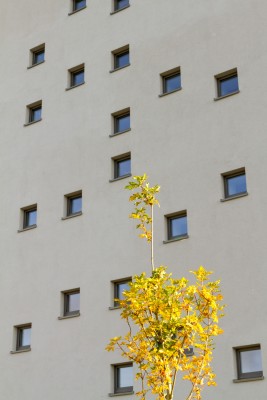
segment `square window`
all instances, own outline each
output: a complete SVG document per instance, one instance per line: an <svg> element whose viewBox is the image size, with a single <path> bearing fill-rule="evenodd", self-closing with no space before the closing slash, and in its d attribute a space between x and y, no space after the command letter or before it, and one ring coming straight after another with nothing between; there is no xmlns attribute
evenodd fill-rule
<svg viewBox="0 0 267 400"><path fill-rule="evenodd" d="M64 316L66 316L79 315L80 311L80 289L74 289L74 290L63 292L64 296Z"/></svg>
<svg viewBox="0 0 267 400"><path fill-rule="evenodd" d="M114 307L118 307L119 305L117 301L115 299L119 299L120 300L124 299L124 297L123 292L129 290L129 283L131 282L131 278L127 278L117 281L113 281L114 286Z"/></svg>
<svg viewBox="0 0 267 400"><path fill-rule="evenodd" d="M193 356L194 354L194 347L192 346L187 347L189 348L184 349L184 354L188 357Z"/></svg>
<svg viewBox="0 0 267 400"><path fill-rule="evenodd" d="M181 89L181 74L180 67L179 67L166 72L162 74L161 73L162 81L162 90L163 94L167 94L178 90Z"/></svg>
<svg viewBox="0 0 267 400"><path fill-rule="evenodd" d="M67 200L67 216L80 215L82 212L82 193L81 191L74 194L68 195L66 196Z"/></svg>
<svg viewBox="0 0 267 400"><path fill-rule="evenodd" d="M31 49L31 66L34 66L41 63L45 61L45 44L43 44L33 49Z"/></svg>
<svg viewBox="0 0 267 400"><path fill-rule="evenodd" d="M84 83L84 65L78 67L76 67L69 70L70 80L70 88L78 86Z"/></svg>
<svg viewBox="0 0 267 400"><path fill-rule="evenodd" d="M111 53L113 53L114 61L114 70L116 70L127 66L130 65L130 60L129 45L128 45L116 50Z"/></svg>
<svg viewBox="0 0 267 400"><path fill-rule="evenodd" d="M118 11L129 6L129 0L114 0L114 11Z"/></svg>
<svg viewBox="0 0 267 400"><path fill-rule="evenodd" d="M123 393L132 392L133 390L133 364L131 363L126 363L124 364L114 365L114 393Z"/></svg>
<svg viewBox="0 0 267 400"><path fill-rule="evenodd" d="M187 224L187 215L186 211L175 214L166 217L167 219L167 224L168 240L177 239L187 237L188 233Z"/></svg>
<svg viewBox="0 0 267 400"><path fill-rule="evenodd" d="M125 109L125 110L118 112L117 112L113 114L114 124L114 135L130 130L130 109Z"/></svg>
<svg viewBox="0 0 267 400"><path fill-rule="evenodd" d="M86 0L73 0L73 11L77 11L86 7Z"/></svg>
<svg viewBox="0 0 267 400"><path fill-rule="evenodd" d="M40 121L42 118L42 102L40 101L33 104L27 106L27 110L28 114L27 123L26 125L31 123Z"/></svg>
<svg viewBox="0 0 267 400"><path fill-rule="evenodd" d="M113 158L114 164L114 179L118 179L120 178L129 176L131 173L131 155L129 154L123 156L117 157L114 160Z"/></svg>
<svg viewBox="0 0 267 400"><path fill-rule="evenodd" d="M231 94L236 93L239 91L238 79L237 70L236 69L220 74L215 77L217 81L217 86L218 98L226 96Z"/></svg>
<svg viewBox="0 0 267 400"><path fill-rule="evenodd" d="M239 169L241 170L237 170L230 173L223 174L224 182L225 198L229 198L248 193L247 192L246 179L245 169Z"/></svg>
<svg viewBox="0 0 267 400"><path fill-rule="evenodd" d="M237 370L238 380L245 379L263 377L261 350L260 345L255 345L253 346L248 346L237 348L235 348L236 354Z"/></svg>
<svg viewBox="0 0 267 400"><path fill-rule="evenodd" d="M23 229L31 228L32 227L36 227L37 223L37 205L35 205L22 209L23 215Z"/></svg>
<svg viewBox="0 0 267 400"><path fill-rule="evenodd" d="M29 325L25 325L16 327L17 332L16 351L24 350L32 348L31 347L31 324L27 324Z"/></svg>

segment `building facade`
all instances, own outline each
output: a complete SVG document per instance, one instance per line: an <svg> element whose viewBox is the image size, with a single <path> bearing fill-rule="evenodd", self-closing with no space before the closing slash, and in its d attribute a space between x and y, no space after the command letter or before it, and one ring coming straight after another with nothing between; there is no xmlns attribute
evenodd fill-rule
<svg viewBox="0 0 267 400"><path fill-rule="evenodd" d="M175 277L187 276L202 263L221 282L227 310L222 326L226 333L216 340L214 365L218 387L205 389L203 399L266 400L267 385L265 379L267 347L266 282L267 187L266 183L267 101L265 72L267 67L267 4L262 0L143 0L48 0L39 2L27 0L19 2L1 2L0 25L1 62L0 67L0 117L1 213L0 236L1 255L0 290L2 308L0 354L0 400L63 400L108 399L112 394L133 398L138 386L132 378L135 369L118 355L105 352L108 339L126 330L113 298L120 294L131 277L149 269L149 248L137 236L134 222L128 219L131 208L124 187L132 175L148 174L150 184L161 184L160 207L155 214L155 265L167 265ZM185 398L186 387L178 382L176 398Z"/></svg>

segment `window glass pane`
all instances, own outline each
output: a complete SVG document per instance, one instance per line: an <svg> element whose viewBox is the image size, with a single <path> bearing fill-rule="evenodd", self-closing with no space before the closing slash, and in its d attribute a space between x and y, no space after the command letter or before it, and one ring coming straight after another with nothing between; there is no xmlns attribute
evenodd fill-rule
<svg viewBox="0 0 267 400"><path fill-rule="evenodd" d="M80 293L73 293L68 295L68 312L79 311L80 309Z"/></svg>
<svg viewBox="0 0 267 400"><path fill-rule="evenodd" d="M117 162L117 177L120 177L125 175L130 174L131 170L131 161L130 159L126 159Z"/></svg>
<svg viewBox="0 0 267 400"><path fill-rule="evenodd" d="M246 184L246 175L244 174L236 176L227 178L227 191L228 191L227 195L230 196L246 192L247 191Z"/></svg>
<svg viewBox="0 0 267 400"><path fill-rule="evenodd" d="M231 77L230 77L220 80L220 94L218 95L223 96L239 90L238 83L238 78L237 76L233 76Z"/></svg>
<svg viewBox="0 0 267 400"><path fill-rule="evenodd" d="M117 1L115 0L115 10L118 10L125 7L129 5L129 0L117 0Z"/></svg>
<svg viewBox="0 0 267 400"><path fill-rule="evenodd" d="M116 133L119 132L121 132L130 129L130 115L128 114L116 118Z"/></svg>
<svg viewBox="0 0 267 400"><path fill-rule="evenodd" d="M30 346L31 342L31 329L30 327L28 328L23 328L21 332L21 341L20 346Z"/></svg>
<svg viewBox="0 0 267 400"><path fill-rule="evenodd" d="M116 55L115 56L115 68L119 68L129 64L129 51L123 53Z"/></svg>
<svg viewBox="0 0 267 400"><path fill-rule="evenodd" d="M176 237L184 235L188 234L187 233L187 217L185 216L183 217L179 217L170 219L170 229L171 237Z"/></svg>
<svg viewBox="0 0 267 400"><path fill-rule="evenodd" d="M129 387L133 386L133 368L132 366L129 366L125 367L119 367L118 370L118 387L121 388L125 387Z"/></svg>
<svg viewBox="0 0 267 400"><path fill-rule="evenodd" d="M33 226L31 225L36 225L37 221L37 210L29 210L31 211L26 211L26 227Z"/></svg>
<svg viewBox="0 0 267 400"><path fill-rule="evenodd" d="M36 121L41 119L42 109L42 107L37 107L31 110L31 121Z"/></svg>
<svg viewBox="0 0 267 400"><path fill-rule="evenodd" d="M116 290L115 297L120 299L124 299L123 292L129 289L129 282L125 282L127 281L119 283L116 284Z"/></svg>
<svg viewBox="0 0 267 400"><path fill-rule="evenodd" d="M178 89L181 88L181 75L179 74L164 78L164 82L165 82L164 86L165 86L163 91L167 93Z"/></svg>
<svg viewBox="0 0 267 400"><path fill-rule="evenodd" d="M76 72L72 74L72 85L74 86L84 83L84 70L82 70L77 72Z"/></svg>
<svg viewBox="0 0 267 400"><path fill-rule="evenodd" d="M74 10L78 10L86 6L86 0L74 0Z"/></svg>
<svg viewBox="0 0 267 400"><path fill-rule="evenodd" d="M82 197L80 196L81 197L71 198L70 201L70 214L74 214L82 211Z"/></svg>
<svg viewBox="0 0 267 400"><path fill-rule="evenodd" d="M44 57L45 53L44 50L40 50L40 51L34 53L33 56L33 64L36 64L44 61Z"/></svg>
<svg viewBox="0 0 267 400"><path fill-rule="evenodd" d="M240 352L241 364L241 369L242 373L246 373L258 371L262 371L262 370L261 349L256 349L258 350L242 351Z"/></svg>

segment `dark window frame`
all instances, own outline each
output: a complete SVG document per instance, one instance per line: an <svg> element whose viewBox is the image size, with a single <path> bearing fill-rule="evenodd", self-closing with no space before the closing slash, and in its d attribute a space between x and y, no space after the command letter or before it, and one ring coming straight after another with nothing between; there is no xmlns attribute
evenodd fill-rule
<svg viewBox="0 0 267 400"><path fill-rule="evenodd" d="M131 175L131 153L127 153L127 154L113 158L114 168L114 180L120 179L128 176ZM125 174L121 175L119 175L119 166L120 162L127 161L125 160L129 160L130 162L130 171Z"/></svg>
<svg viewBox="0 0 267 400"><path fill-rule="evenodd" d="M226 97L239 92L239 86L238 73L237 68L235 68L233 69L217 75L215 76L217 88L217 96L218 100L220 98ZM238 89L226 94L222 94L222 90L221 87L222 81L232 78L232 77L236 77L237 79L237 81Z"/></svg>
<svg viewBox="0 0 267 400"><path fill-rule="evenodd" d="M80 211L74 212L70 211L72 210L72 201L78 198L81 198L82 200L82 191L81 191L74 194L73 194L65 196L67 200L67 208L66 213L67 217L78 215L80 215L82 212L82 207Z"/></svg>
<svg viewBox="0 0 267 400"><path fill-rule="evenodd" d="M187 238L188 236L188 229L187 216L187 210L186 210L172 214L167 215L165 216L167 221L167 240L169 241L178 239ZM183 234L174 236L172 233L171 222L173 220L181 218L183 218L186 217L187 228L187 232Z"/></svg>
<svg viewBox="0 0 267 400"><path fill-rule="evenodd" d="M244 352L256 350L261 350L261 346L259 345L252 345L250 346L235 347L234 349L236 354L236 358L237 374L238 380L246 379L261 378L263 377L263 371L256 371L244 373L242 372L241 353L242 352Z"/></svg>
<svg viewBox="0 0 267 400"><path fill-rule="evenodd" d="M118 302L115 301L116 297L118 299L120 299L118 295L119 293L118 288L120 284L123 284L132 282L132 277L129 277L121 279L112 281L113 285L113 307L119 307L119 306Z"/></svg>
<svg viewBox="0 0 267 400"><path fill-rule="evenodd" d="M118 112L113 114L114 130L113 134L116 135L130 130L131 128L131 120L130 109L128 109L121 112ZM118 122L121 118L129 116L129 128L123 130L119 130L118 126Z"/></svg>
<svg viewBox="0 0 267 400"><path fill-rule="evenodd" d="M43 43L43 44L36 47L30 50L31 54L31 66L35 66L40 64L44 62L45 60L45 43ZM42 52L44 56L43 59L44 60L38 61L36 59L37 55L41 54Z"/></svg>
<svg viewBox="0 0 267 400"><path fill-rule="evenodd" d="M36 223L34 224L29 225L28 221L29 219L29 213L35 211L36 213L37 214L37 204L35 205L29 206L22 209L23 213L23 224L22 228L24 229L33 228L31 227L36 227L37 225ZM36 221L37 219L37 215L36 216Z"/></svg>
<svg viewBox="0 0 267 400"><path fill-rule="evenodd" d="M182 89L181 74L181 68L180 66L164 72L160 74L162 82L162 92L160 96L162 96L178 91ZM178 88L168 91L167 90L166 85L167 87L167 83L166 83L168 79L174 77L174 76L178 76L180 79L180 85Z"/></svg>
<svg viewBox="0 0 267 400"><path fill-rule="evenodd" d="M176 73L166 76L163 77L163 94L171 93L180 89L181 89L181 83L180 81L180 86L177 88L173 90L167 90L167 83L168 79L173 78L171 77L176 77L176 76L181 78L181 74L179 73Z"/></svg>
<svg viewBox="0 0 267 400"><path fill-rule="evenodd" d="M64 317L68 316L72 316L79 315L80 313L80 306L78 310L69 311L69 297L74 294L78 294L80 295L80 288L76 288L78 289L74 289L62 292L64 297L63 300L63 315ZM80 301L80 297L79 298L79 303Z"/></svg>
<svg viewBox="0 0 267 400"><path fill-rule="evenodd" d="M246 173L245 168L242 168L231 172L229 172L222 174L223 178L224 186L224 197L225 199L229 199L241 196L245 194L247 194L247 183L246 186L246 191L239 192L231 195L230 196L229 191L228 180L235 177L241 176L245 176L245 180L246 178Z"/></svg>
<svg viewBox="0 0 267 400"><path fill-rule="evenodd" d="M129 3L125 6L121 7L119 7L119 1L121 0L114 0L114 12L117 12L126 8L130 6L130 2L131 1L127 0L128 2Z"/></svg>
<svg viewBox="0 0 267 400"><path fill-rule="evenodd" d="M76 12L85 8L86 8L87 4L86 5L86 0L85 1L85 5L84 5L81 7L77 7L77 5L79 1L79 0L72 0L72 12ZM81 0L82 1L84 0Z"/></svg>
<svg viewBox="0 0 267 400"><path fill-rule="evenodd" d="M190 357L194 355L194 348L193 346L189 346L189 347L184 349L184 354L188 357Z"/></svg>
<svg viewBox="0 0 267 400"><path fill-rule="evenodd" d="M119 372L121 368L133 367L133 363L122 363L118 364L114 364L113 366L114 370L114 393L117 394L122 393L126 393L133 392L133 386L121 387L119 384Z"/></svg>
<svg viewBox="0 0 267 400"><path fill-rule="evenodd" d="M31 345L32 344L23 346L22 343L23 335L23 331L26 329L32 329L32 324L27 324L23 325L14 327L16 328L16 351L26 350L31 349Z"/></svg>
<svg viewBox="0 0 267 400"><path fill-rule="evenodd" d="M28 110L28 119L27 124L29 124L43 120L42 119L42 101L40 101L38 102L27 106ZM40 117L41 118L35 118L34 115L36 110L41 110Z"/></svg>
<svg viewBox="0 0 267 400"><path fill-rule="evenodd" d="M83 63L82 65L72 68L69 71L69 77L70 75L69 82L69 88L74 88L79 86L85 83L85 68ZM79 83L74 83L75 79L75 76L80 73L83 73L83 81Z"/></svg>
<svg viewBox="0 0 267 400"><path fill-rule="evenodd" d="M126 45L122 47L113 51L112 50L113 60L113 70L111 71L116 71L126 67L130 65L130 46L128 45ZM127 54L128 54L129 58L127 63L121 66L118 66L118 61L119 57L124 55Z"/></svg>

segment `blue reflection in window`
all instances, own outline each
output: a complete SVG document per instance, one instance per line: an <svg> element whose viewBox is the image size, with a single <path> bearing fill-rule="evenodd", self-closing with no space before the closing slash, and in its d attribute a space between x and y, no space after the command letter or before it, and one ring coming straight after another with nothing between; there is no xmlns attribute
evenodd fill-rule
<svg viewBox="0 0 267 400"><path fill-rule="evenodd" d="M35 209L31 210L25 211L24 222L24 228L30 227L36 225L37 223L37 211L38 210Z"/></svg>
<svg viewBox="0 0 267 400"><path fill-rule="evenodd" d="M43 49L39 51L33 53L33 65L40 63L44 61L45 54L45 50Z"/></svg>
<svg viewBox="0 0 267 400"><path fill-rule="evenodd" d="M82 211L82 196L78 196L69 199L69 215L71 215L79 213Z"/></svg>
<svg viewBox="0 0 267 400"><path fill-rule="evenodd" d="M72 83L71 81L72 86L80 85L80 84L84 83L84 69L81 70L76 72L73 72L72 75Z"/></svg>
<svg viewBox="0 0 267 400"><path fill-rule="evenodd" d="M167 77L164 78L164 93L168 93L176 90L181 88L181 76L180 74L177 74Z"/></svg>
<svg viewBox="0 0 267 400"><path fill-rule="evenodd" d="M115 0L115 11L119 10L128 6L129 6L129 0Z"/></svg>
<svg viewBox="0 0 267 400"><path fill-rule="evenodd" d="M169 239L181 237L187 235L187 216L176 216L178 217L170 218L169 221Z"/></svg>
<svg viewBox="0 0 267 400"><path fill-rule="evenodd" d="M127 158L129 159L119 160L116 163L116 173L115 178L117 178L122 177L131 173L131 159Z"/></svg>
<svg viewBox="0 0 267 400"><path fill-rule="evenodd" d="M129 290L129 282L127 281L123 282L120 282L116 284L115 297L119 299L123 299L124 298L123 293L125 291Z"/></svg>
<svg viewBox="0 0 267 400"><path fill-rule="evenodd" d="M126 114L121 116L116 117L115 122L115 133L123 132L124 131L130 129L130 114Z"/></svg>
<svg viewBox="0 0 267 400"><path fill-rule="evenodd" d="M86 5L86 0L74 0L74 4L73 9L74 11L79 10L85 7Z"/></svg>
<svg viewBox="0 0 267 400"><path fill-rule="evenodd" d="M237 75L232 75L234 76L227 77L223 79L219 80L219 96L225 96L225 95L233 93L239 90L238 83L238 79Z"/></svg>
<svg viewBox="0 0 267 400"><path fill-rule="evenodd" d="M245 193L247 192L246 181L246 176L245 174L241 174L236 176L230 177L226 177L226 197L228 197L240 194Z"/></svg>
<svg viewBox="0 0 267 400"><path fill-rule="evenodd" d="M30 117L29 122L32 122L40 120L42 115L42 108L43 107L40 106L30 109Z"/></svg>
<svg viewBox="0 0 267 400"><path fill-rule="evenodd" d="M122 53L118 54L115 55L115 69L120 68L121 68L128 65L129 63L129 52L128 50Z"/></svg>

